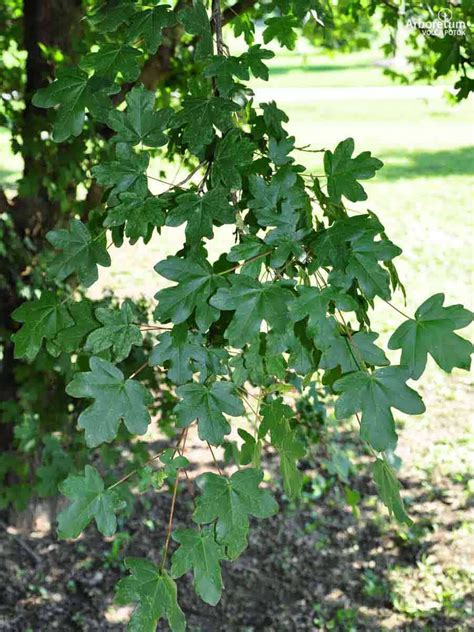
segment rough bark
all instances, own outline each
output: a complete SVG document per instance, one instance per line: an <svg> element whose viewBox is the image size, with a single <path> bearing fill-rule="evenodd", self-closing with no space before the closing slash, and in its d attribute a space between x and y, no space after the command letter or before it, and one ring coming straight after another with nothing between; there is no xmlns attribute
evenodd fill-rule
<svg viewBox="0 0 474 632"><path fill-rule="evenodd" d="M35 179L34 174L46 173L47 166L41 148L41 131L46 111L34 107L30 101L36 90L46 84L53 74L53 67L44 59L39 43L59 48L67 55L71 53L73 40L79 31L82 9L80 0L23 0L23 44L27 54L25 71L26 79L23 89L25 106L19 131L22 141L22 157L24 161L23 180L29 180L29 194L24 196L20 185L20 194L10 202L1 191L0 196L0 212L7 212L12 219L14 226L13 234L6 231L4 236L6 256L0 257L0 269L2 273L0 288L0 339L2 343L2 356L0 362L0 401L5 405L0 410L0 450L5 451L10 449L13 438L12 425L7 410L8 402L16 402L18 398L17 385L14 372L15 365L10 335L17 328L11 317L11 313L23 300L19 295L19 286L27 280L25 272L33 251L40 248L46 232L55 224L58 211L57 205L49 199L47 191L39 178ZM22 245L25 237L29 239L30 252ZM31 182L39 184L32 189Z"/></svg>

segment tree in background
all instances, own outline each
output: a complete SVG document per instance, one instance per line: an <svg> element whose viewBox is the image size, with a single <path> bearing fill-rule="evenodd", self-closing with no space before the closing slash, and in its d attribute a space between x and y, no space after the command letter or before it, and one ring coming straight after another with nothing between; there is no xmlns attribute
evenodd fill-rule
<svg viewBox="0 0 474 632"><path fill-rule="evenodd" d="M336 3L277 2L266 5L244 0L228 7L181 2L172 7L155 3L110 2L102 5L68 1L8 3L3 7L2 123L10 129L14 149L22 154L24 169L15 199L1 197L2 273L0 289L2 350L1 409L3 504L25 505L31 493L55 496L58 484L71 503L59 516L60 537L76 537L93 519L104 536L115 533L117 514L131 508L130 480L160 488L167 479L175 499L180 475L189 463L183 453L190 424L197 423L199 436L209 447L223 444L230 430L228 418L250 415L255 434L240 429L243 445L234 460L241 468L229 478L209 472L199 478L193 529L172 532L172 514L159 567L147 560L128 560L131 575L121 582L117 596L122 602L139 601L134 620L139 629L153 629L158 617L166 616L174 630L184 627L174 580L193 567L197 592L207 603L216 603L222 590L219 560L236 558L247 545L248 516L267 517L277 510L276 502L261 484L260 453L267 442L279 453L285 492L298 497L302 481L297 465L312 437L301 430L283 396L289 388L301 394L316 384L320 397L337 394L336 417L360 416L361 440L373 460L373 474L381 497L398 520L409 522L389 460L397 438L391 408L417 415L424 410L421 398L405 381L421 377L429 353L444 370L469 367L471 345L453 332L469 324L471 315L460 306L444 307L442 294L430 298L391 336L390 347L401 350L400 366L390 366L370 327L369 313L377 296L388 302L400 283L392 260L400 254L374 213L351 216L345 204L367 199L360 181L373 177L383 164L366 151L354 157L354 142L349 137L324 154L324 179L309 173L293 159L294 139L285 130L286 115L273 103L255 104L245 83L251 76L268 79L265 61L274 55L254 41L256 21L263 22L263 40L294 48L301 23L308 37L329 46L358 46L359 31L368 30L374 11L389 28L395 28L402 15L396 4L352 1ZM83 294L98 278L98 266L109 266L108 244L147 242L164 226L186 225L184 248L156 266L156 272L177 285L159 292L153 317L149 305L110 297L93 302ZM413 35L415 73L429 78L457 70L458 99L466 96L473 84L466 71L471 63L471 33L425 37L420 26ZM150 173L149 160L158 157L164 162L179 159L191 175L155 196L149 192L147 178L163 181L164 173ZM151 411L159 416L161 427L176 439L174 449L149 457L144 445L131 438L147 431ZM224 223L235 227L236 245L210 265L205 242ZM227 49L222 31L227 24L248 44L238 58ZM104 480L91 462L126 467L123 480ZM124 441L133 453L128 464L122 463L120 445ZM420 15L421 7L404 3L404 15ZM180 545L168 567L170 537ZM451 11L466 22L467 2ZM427 3L423 15L438 12L438 3ZM148 467L150 459L161 464L157 473Z"/></svg>

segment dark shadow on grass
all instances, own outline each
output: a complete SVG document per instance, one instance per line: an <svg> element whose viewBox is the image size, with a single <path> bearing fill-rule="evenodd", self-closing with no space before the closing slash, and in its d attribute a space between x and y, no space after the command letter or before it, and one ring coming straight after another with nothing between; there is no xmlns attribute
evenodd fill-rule
<svg viewBox="0 0 474 632"><path fill-rule="evenodd" d="M271 67L271 75L276 76L294 72L317 73L335 72L347 70L372 68L375 66L369 63L347 64L315 64L317 65L304 64L302 56L302 59L301 65L297 65L291 64L283 66Z"/></svg>
<svg viewBox="0 0 474 632"><path fill-rule="evenodd" d="M462 147L454 150L444 150L433 152L409 152L401 150L390 151L383 156L384 166L377 174L377 179L390 180L423 177L434 177L454 175L474 175L474 147ZM403 163L397 164L402 159Z"/></svg>

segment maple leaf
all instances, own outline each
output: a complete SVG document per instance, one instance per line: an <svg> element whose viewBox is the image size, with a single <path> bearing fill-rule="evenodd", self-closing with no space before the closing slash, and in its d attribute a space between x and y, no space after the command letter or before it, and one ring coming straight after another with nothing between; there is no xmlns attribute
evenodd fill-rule
<svg viewBox="0 0 474 632"><path fill-rule="evenodd" d="M272 51L262 48L260 44L256 44L249 47L247 51L240 56L241 62L249 68L254 76L254 77L264 79L262 80L268 81L269 75L268 67L263 63L262 59L272 59L275 55Z"/></svg>
<svg viewBox="0 0 474 632"><path fill-rule="evenodd" d="M194 587L197 594L203 601L213 606L219 602L223 587L220 565L220 561L226 559L225 547L215 541L214 527L206 527L199 531L188 529L180 529L173 532L173 539L181 545L172 557L171 575L175 578L179 578L188 571L192 569L194 578Z"/></svg>
<svg viewBox="0 0 474 632"><path fill-rule="evenodd" d="M95 11L87 16L88 21L94 26L94 29L101 33L113 32L122 24L127 21L134 12L134 6L127 0L108 0Z"/></svg>
<svg viewBox="0 0 474 632"><path fill-rule="evenodd" d="M40 108L50 108L59 105L53 128L53 140L59 144L71 136L79 136L84 125L86 108L90 110L99 118L99 113L107 107L108 101L107 96L116 93L120 88L109 79L96 77L88 78L88 75L77 68L58 69L56 80L34 93L32 101L33 105Z"/></svg>
<svg viewBox="0 0 474 632"><path fill-rule="evenodd" d="M401 364L409 368L412 379L419 379L425 369L428 353L432 356L436 363L446 372L451 372L454 367L469 370L473 345L468 341L453 332L465 327L473 321L473 314L461 305L442 306L445 299L444 294L440 293L434 295L428 299L416 310L415 317L402 323L392 335L388 344L389 349L402 349L401 358Z"/></svg>
<svg viewBox="0 0 474 632"><path fill-rule="evenodd" d="M267 130L268 135L278 140L284 138L288 135L281 124L289 121L288 117L285 112L279 109L274 101L269 102L271 103L265 103L259 104L263 112L263 117Z"/></svg>
<svg viewBox="0 0 474 632"><path fill-rule="evenodd" d="M125 231L125 235L133 242L137 241L141 236L145 243L150 240L154 228L161 228L165 223L165 214L166 202L160 197L150 196L144 197L139 193L131 191L126 191L118 196L119 204L108 208L107 216L104 222L104 227L109 228L126 224Z"/></svg>
<svg viewBox="0 0 474 632"><path fill-rule="evenodd" d="M384 366L390 363L382 349L376 346L374 342L378 337L378 333L361 331L351 335L351 337L337 335L329 339L327 344L321 341L320 349L323 351L319 367L325 369L329 369L340 366L342 373L347 373L358 370L365 364L373 366Z"/></svg>
<svg viewBox="0 0 474 632"><path fill-rule="evenodd" d="M147 90L142 86L131 89L126 98L127 107L125 111L113 109L109 114L107 120L107 125L117 133L113 138L113 142L122 142L134 145L141 144L152 147L159 147L165 144L168 140L164 132L168 125L172 110L167 108L156 111L155 106L156 97L154 92Z"/></svg>
<svg viewBox="0 0 474 632"><path fill-rule="evenodd" d="M216 520L216 539L218 543L226 546L228 555L231 560L237 558L247 546L247 538L249 527L249 515L259 518L267 518L275 514L278 509L278 505L268 490L258 488L263 479L263 470L252 468L247 468L236 472L229 478L207 472L201 475L195 480L202 494L197 498L193 519L197 524L207 524Z"/></svg>
<svg viewBox="0 0 474 632"><path fill-rule="evenodd" d="M378 369L371 373L360 371L348 374L335 382L333 386L336 392L342 393L336 402L335 408L336 418L341 419L346 418L357 412L362 412L360 433L362 439L367 441L375 450L382 451L396 447L397 438L394 421L391 409L393 407L403 412L414 415L423 413L426 409L419 394L405 384L410 376L409 370L403 367L391 366L382 369Z"/></svg>
<svg viewBox="0 0 474 632"><path fill-rule="evenodd" d="M266 27L263 32L263 41L266 44L276 39L282 47L285 47L290 50L293 50L296 44L297 38L296 28L300 27L300 24L297 18L291 15L284 15L282 16L272 17L265 20Z"/></svg>
<svg viewBox="0 0 474 632"><path fill-rule="evenodd" d="M404 523L410 526L414 523L406 513L400 494L400 484L397 479L395 474L389 464L384 460L377 458L372 466L372 471L378 492L380 497L389 510L390 514L395 516L396 520L400 523Z"/></svg>
<svg viewBox="0 0 474 632"><path fill-rule="evenodd" d="M133 379L125 379L123 373L111 363L93 356L90 360L90 372L82 372L75 375L73 379L66 387L66 391L71 397L94 399L94 403L89 406L79 415L78 426L85 430L86 444L90 447L95 447L104 442L110 442L116 437L120 421L123 420L129 432L133 434L144 434L147 430L150 418L147 408L153 401L151 394L143 385Z"/></svg>
<svg viewBox="0 0 474 632"><path fill-rule="evenodd" d="M173 227L178 226L186 222L186 228L185 232L187 241L191 243L199 242L204 237L213 238L213 224L221 225L235 222L235 209L229 204L225 191L219 188L215 188L202 195L192 192L183 193L177 196L176 201L176 205L171 208L166 219L166 224Z"/></svg>
<svg viewBox="0 0 474 632"><path fill-rule="evenodd" d="M214 78L219 95L226 97L232 94L233 90L241 88L241 84L235 83L233 76L243 80L249 80L249 75L248 68L242 63L240 58L232 56L227 56L215 55L207 65L204 73L205 77Z"/></svg>
<svg viewBox="0 0 474 632"><path fill-rule="evenodd" d="M233 126L231 114L239 109L238 105L229 99L214 96L210 97L193 97L187 96L182 101L183 108L175 114L171 124L174 128L183 127L182 137L184 142L188 144L190 151L197 154L207 145L211 143L215 136L214 127L217 127L221 132L225 132Z"/></svg>
<svg viewBox="0 0 474 632"><path fill-rule="evenodd" d="M252 163L255 146L248 138L242 136L240 130L230 130L217 142L211 169L211 179L213 186L217 186L221 185L229 189L239 189L242 185L242 179L241 174L244 169Z"/></svg>
<svg viewBox="0 0 474 632"><path fill-rule="evenodd" d="M46 238L53 247L61 252L50 261L48 267L49 272L57 281L63 281L72 274L77 274L79 281L88 288L98 279L98 265L106 267L110 266L111 260L106 248L106 239L104 234L92 237L87 227L79 220L73 218L69 229L60 229L47 232Z"/></svg>
<svg viewBox="0 0 474 632"><path fill-rule="evenodd" d="M103 481L96 469L89 465L85 465L84 476L70 475L60 484L60 492L72 501L58 516L58 534L61 539L77 538L90 522L94 519L101 534L108 537L115 533L117 524L116 512L125 507L125 502L120 500L116 493L105 489Z"/></svg>
<svg viewBox="0 0 474 632"><path fill-rule="evenodd" d="M195 383L186 384L177 388L176 393L182 400L176 405L175 410L177 417L177 426L186 427L197 418L199 437L203 440L215 445L221 445L224 439L224 435L230 432L231 428L223 413L233 416L240 416L245 414L245 410L241 401L235 394L234 384L230 382L219 381L214 383L209 387L203 384Z"/></svg>
<svg viewBox="0 0 474 632"><path fill-rule="evenodd" d="M87 71L91 70L102 76L114 78L119 72L125 81L134 81L138 76L140 72L140 66L137 59L142 55L141 51L127 45L113 42L102 44L99 50L88 54L82 57L80 64L80 68Z"/></svg>
<svg viewBox="0 0 474 632"><path fill-rule="evenodd" d="M140 346L144 343L142 337L139 327L133 322L137 319L133 303L129 300L125 300L122 304L119 310L104 307L100 307L95 310L95 316L102 326L96 329L89 334L84 347L85 351L97 354L107 349L111 348L115 356L115 361L120 362L129 356L132 346Z"/></svg>
<svg viewBox="0 0 474 632"><path fill-rule="evenodd" d="M369 179L375 176L375 172L383 166L383 162L371 156L371 152L364 152L360 154L355 158L352 158L354 150L354 140L350 137L339 143L334 152L327 150L324 155L324 167L327 178L328 193L331 200L339 202L342 195L353 202L362 201L368 199L365 191L358 181Z"/></svg>
<svg viewBox="0 0 474 632"><path fill-rule="evenodd" d="M101 324L94 318L93 304L84 299L79 302L74 302L69 304L69 313L74 321L71 325L61 329L53 339L48 341L48 352L55 356L60 354L61 352L72 353L77 350L90 332L98 328Z"/></svg>
<svg viewBox="0 0 474 632"><path fill-rule="evenodd" d="M391 295L389 283L390 279L389 273L378 264L379 259L386 262L401 254L401 249L388 240L374 241L372 235L365 235L353 241L345 275L347 281L346 285L350 285L352 279L356 279L367 298L371 299L378 295L385 299L389 299Z"/></svg>
<svg viewBox="0 0 474 632"><path fill-rule="evenodd" d="M209 297L214 293L216 289L223 286L227 283L222 276L214 274L211 266L204 258L191 256L184 259L177 257L169 257L155 266L156 272L168 279L177 282L176 286L161 290L154 296L158 301L158 305L155 311L155 317L161 322L166 322L170 320L175 324L179 324L185 321L195 312L195 319L199 329L204 331L219 317L219 311L208 304Z"/></svg>
<svg viewBox="0 0 474 632"><path fill-rule="evenodd" d="M36 357L42 345L43 339L51 340L63 329L75 323L65 306L53 292L44 291L39 299L26 302L19 306L12 314L13 319L23 324L20 330L12 335L12 340L15 344L15 358L25 358L31 361Z"/></svg>
<svg viewBox="0 0 474 632"><path fill-rule="evenodd" d="M166 366L168 378L176 384L183 384L191 379L194 371L193 360L197 362L205 363L207 358L207 352L205 348L201 337L188 331L188 326L184 322L183 324L174 326L172 331L161 334L158 338L158 343L150 354L149 361L150 366Z"/></svg>
<svg viewBox="0 0 474 632"><path fill-rule="evenodd" d="M178 19L183 25L187 33L194 34L197 38L197 43L195 47L195 56L196 60L212 55L213 51L213 41L209 18L202 0L193 0L193 5L182 10L178 15Z"/></svg>
<svg viewBox="0 0 474 632"><path fill-rule="evenodd" d="M211 305L223 311L236 310L230 324L225 331L225 335L233 346L240 347L247 342L251 341L259 332L262 321L266 321L269 326L277 330L282 330L288 325L288 306L293 298L291 291L275 283L261 283L244 274L231 276L231 287L220 288L210 300Z"/></svg>
<svg viewBox="0 0 474 632"><path fill-rule="evenodd" d="M289 406L283 404L283 399L279 398L266 405L262 408L262 422L260 426L258 434L259 438L263 438L269 430L271 438L271 442L279 454L280 460L280 468L283 478L285 491L291 499L299 497L302 488L303 478L302 473L298 470L297 465L298 460L304 456L306 451L302 443L295 438L295 433L290 429L289 420L295 415Z"/></svg>
<svg viewBox="0 0 474 632"><path fill-rule="evenodd" d="M111 189L108 199L108 203L112 206L119 201L119 194L128 191L135 193L144 199L148 195L148 189L146 173L149 162L149 153L134 153L130 146L124 143L118 143L116 147L116 160L99 164L92 168L92 173L99 183Z"/></svg>
<svg viewBox="0 0 474 632"><path fill-rule="evenodd" d="M130 630L137 632L156 632L158 621L163 617L167 619L172 632L184 632L186 627L185 617L177 601L177 589L176 584L166 571L161 569L150 561L140 558L125 558L124 565L130 571L130 575L118 581L115 601L122 606L131 603L138 603L130 620Z"/></svg>
<svg viewBox="0 0 474 632"><path fill-rule="evenodd" d="M176 18L174 14L170 9L169 5L160 5L151 8L136 12L133 16L127 29L128 40L132 43L136 40L143 39L146 45L147 51L151 54L155 54L163 39L163 29L172 26L176 23Z"/></svg>

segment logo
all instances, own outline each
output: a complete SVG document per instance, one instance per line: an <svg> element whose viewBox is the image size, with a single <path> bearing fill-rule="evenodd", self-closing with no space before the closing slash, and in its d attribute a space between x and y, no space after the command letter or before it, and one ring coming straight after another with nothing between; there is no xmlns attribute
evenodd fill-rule
<svg viewBox="0 0 474 632"><path fill-rule="evenodd" d="M427 35L439 37L443 37L447 35L456 36L463 36L466 32L466 23L462 20L453 20L451 9L446 8L440 10L437 15L437 18L430 20L425 20L421 18L410 18L408 21L408 26L413 29L420 31Z"/></svg>
<svg viewBox="0 0 474 632"><path fill-rule="evenodd" d="M438 16L440 20L445 21L450 21L452 16L452 11L448 9L443 9L438 12Z"/></svg>

